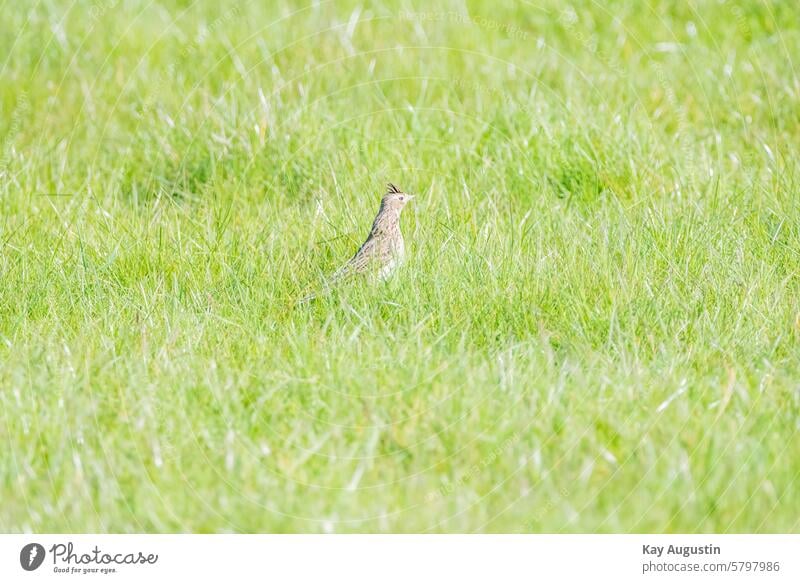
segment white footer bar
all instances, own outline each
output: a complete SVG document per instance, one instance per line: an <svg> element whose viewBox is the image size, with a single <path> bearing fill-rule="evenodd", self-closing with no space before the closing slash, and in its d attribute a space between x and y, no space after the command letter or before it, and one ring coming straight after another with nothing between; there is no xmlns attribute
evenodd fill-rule
<svg viewBox="0 0 800 583"><path fill-rule="evenodd" d="M30 535L0 535L0 581L167 581L196 577L245 581L334 581L363 582L485 581L522 582L558 580L624 581L733 581L800 582L800 535L283 535Z"/></svg>

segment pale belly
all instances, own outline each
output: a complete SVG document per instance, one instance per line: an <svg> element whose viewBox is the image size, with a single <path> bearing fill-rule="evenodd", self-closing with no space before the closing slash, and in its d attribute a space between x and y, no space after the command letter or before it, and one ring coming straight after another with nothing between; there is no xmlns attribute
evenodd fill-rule
<svg viewBox="0 0 800 583"><path fill-rule="evenodd" d="M392 276L397 269L403 262L405 258L404 240L400 237L394 246L389 260L380 270L379 275L380 279L385 280Z"/></svg>

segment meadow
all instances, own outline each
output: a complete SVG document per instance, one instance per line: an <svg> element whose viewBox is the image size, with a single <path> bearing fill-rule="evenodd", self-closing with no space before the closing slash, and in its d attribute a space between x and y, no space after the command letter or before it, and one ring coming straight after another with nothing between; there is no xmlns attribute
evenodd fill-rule
<svg viewBox="0 0 800 583"><path fill-rule="evenodd" d="M800 53L800 6L764 0L561 2L441 2L126 0L0 2L0 532L800 532L800 209L800 83L794 61ZM418 195L402 215L408 262L389 282L354 281L305 306L295 301L352 254L366 235L387 181Z"/></svg>

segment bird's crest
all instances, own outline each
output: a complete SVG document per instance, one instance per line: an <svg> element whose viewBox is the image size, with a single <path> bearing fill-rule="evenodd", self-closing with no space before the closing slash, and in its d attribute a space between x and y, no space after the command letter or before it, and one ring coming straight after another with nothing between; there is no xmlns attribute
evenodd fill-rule
<svg viewBox="0 0 800 583"><path fill-rule="evenodd" d="M402 192L398 187L391 183L388 183L387 188L387 194L398 193L402 193Z"/></svg>

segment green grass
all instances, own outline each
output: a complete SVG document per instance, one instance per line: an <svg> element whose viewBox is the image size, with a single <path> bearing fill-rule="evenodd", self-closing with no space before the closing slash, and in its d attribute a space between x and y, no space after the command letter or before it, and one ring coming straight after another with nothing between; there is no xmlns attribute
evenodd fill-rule
<svg viewBox="0 0 800 583"><path fill-rule="evenodd" d="M0 531L299 532L800 532L800 278L800 83L793 58L800 53L800 9L790 2L740 1L578 3L570 13L558 2L417 4L381 2L247 2L99 0L93 3L0 0L0 442ZM351 254L364 237L388 180L419 195L402 217L409 258L403 270L386 284L353 283L306 307L293 301Z"/></svg>

